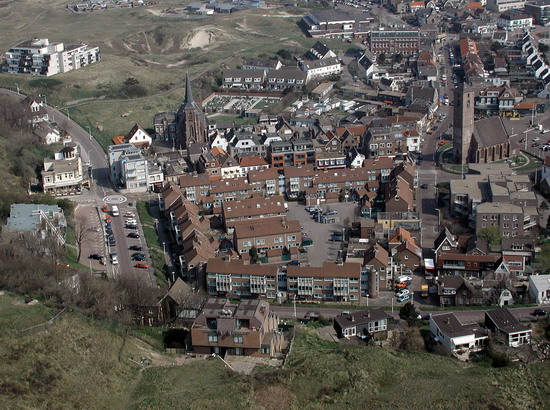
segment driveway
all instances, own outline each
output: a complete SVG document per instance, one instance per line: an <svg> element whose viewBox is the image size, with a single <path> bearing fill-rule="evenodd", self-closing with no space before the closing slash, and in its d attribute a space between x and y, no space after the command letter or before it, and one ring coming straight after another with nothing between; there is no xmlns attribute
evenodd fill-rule
<svg viewBox="0 0 550 410"><path fill-rule="evenodd" d="M305 209L305 205L294 202L288 202L289 210L287 214L287 219L292 220L299 220L303 228L303 232L309 236L313 241L313 245L306 247L307 251L307 260L310 266L321 267L324 261L336 261L342 242L330 242L331 234L336 231L342 232L346 218L349 218L349 223L353 222L355 213L356 205L354 202L345 202L319 206L325 211L330 210L338 211L336 216L340 220L335 223L327 224L316 222Z"/></svg>

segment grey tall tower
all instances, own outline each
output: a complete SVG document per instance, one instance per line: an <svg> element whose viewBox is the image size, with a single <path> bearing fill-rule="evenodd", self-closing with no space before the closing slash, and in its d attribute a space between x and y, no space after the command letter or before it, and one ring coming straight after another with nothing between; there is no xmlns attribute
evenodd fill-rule
<svg viewBox="0 0 550 410"><path fill-rule="evenodd" d="M465 84L461 84L454 92L453 123L454 121L453 138L453 162L461 164L466 164L471 160L470 155L470 150L474 128L474 115L475 93L472 89L468 89Z"/></svg>

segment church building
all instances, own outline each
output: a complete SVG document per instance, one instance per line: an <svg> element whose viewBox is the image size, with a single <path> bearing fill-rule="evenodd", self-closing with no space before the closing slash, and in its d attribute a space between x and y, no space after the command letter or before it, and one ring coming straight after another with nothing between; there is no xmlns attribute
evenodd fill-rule
<svg viewBox="0 0 550 410"><path fill-rule="evenodd" d="M187 149L191 144L207 142L207 119L200 107L194 100L193 97L189 75L186 75L185 94L185 98L176 115L176 137L175 148L180 149Z"/></svg>
<svg viewBox="0 0 550 410"><path fill-rule="evenodd" d="M484 163L502 160L510 157L511 152L509 136L500 117L492 117L475 121L474 119L475 91L463 84L455 89L454 96L453 119L454 123L453 136L453 161L458 164L477 163Z"/></svg>

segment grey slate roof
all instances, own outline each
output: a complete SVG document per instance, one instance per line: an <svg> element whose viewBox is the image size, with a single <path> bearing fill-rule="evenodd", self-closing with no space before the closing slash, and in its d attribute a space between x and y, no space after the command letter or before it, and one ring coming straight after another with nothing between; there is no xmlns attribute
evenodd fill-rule
<svg viewBox="0 0 550 410"><path fill-rule="evenodd" d="M480 120L479 120L474 123L474 136L478 142L479 148L489 147L495 145L507 142L508 140L508 134L500 117L492 117Z"/></svg>

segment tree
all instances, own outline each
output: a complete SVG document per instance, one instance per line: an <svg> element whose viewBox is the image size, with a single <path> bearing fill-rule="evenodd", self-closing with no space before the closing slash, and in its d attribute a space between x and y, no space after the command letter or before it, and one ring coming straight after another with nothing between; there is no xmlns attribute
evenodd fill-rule
<svg viewBox="0 0 550 410"><path fill-rule="evenodd" d="M377 58L377 62L378 64L382 64L384 63L386 58L385 53L380 53L382 54L379 54Z"/></svg>
<svg viewBox="0 0 550 410"><path fill-rule="evenodd" d="M253 246L253 247L250 248L249 253L250 258L253 263L257 261L258 257L258 253L257 248Z"/></svg>
<svg viewBox="0 0 550 410"><path fill-rule="evenodd" d="M416 310L414 306L411 302L407 302L400 310L399 313L399 317L407 322L409 326L413 326L416 322L418 316Z"/></svg>
<svg viewBox="0 0 550 410"><path fill-rule="evenodd" d="M481 238L486 239L489 244L492 245L497 245L501 244L501 240L502 240L500 228L497 226L488 226L486 227L481 229L478 234L477 236Z"/></svg>
<svg viewBox="0 0 550 410"><path fill-rule="evenodd" d="M403 59L403 57L401 53L396 53L393 57L394 62L397 63L401 63Z"/></svg>
<svg viewBox="0 0 550 410"><path fill-rule="evenodd" d="M292 58L292 54L286 49L281 49L276 52L276 54L279 56L284 60L291 60Z"/></svg>
<svg viewBox="0 0 550 410"><path fill-rule="evenodd" d="M77 245L77 261L80 261L83 243L87 240L88 236L88 218L84 215L80 215L75 218L74 229L75 240Z"/></svg>

